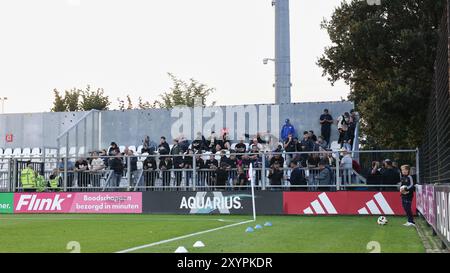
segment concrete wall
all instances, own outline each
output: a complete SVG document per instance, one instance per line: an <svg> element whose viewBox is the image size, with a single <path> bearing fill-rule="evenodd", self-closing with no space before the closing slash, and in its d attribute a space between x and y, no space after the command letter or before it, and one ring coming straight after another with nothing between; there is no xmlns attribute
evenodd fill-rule
<svg viewBox="0 0 450 273"><path fill-rule="evenodd" d="M190 109L190 129L184 128L194 138L197 131L204 125L211 123L211 113L223 112L222 121L223 127L214 129L218 132L227 126L227 112L243 108L255 113L245 115L245 131L249 132L255 123L260 125L265 122L257 122L263 117L269 116L266 128L257 128L258 131L268 131L277 135L286 118L289 118L299 134L306 130L313 130L320 136L320 129L319 118L324 108L328 108L335 119L341 114L353 108L354 104L350 102L314 102L312 103L301 103L283 104L278 107L274 105L251 105L224 107ZM160 136L166 136L171 143L173 126L178 121L182 120L176 111L160 109L149 110L105 111L101 113L101 144L105 149L111 141L115 141L120 145L140 145L147 134L152 141L159 142ZM46 113L24 114L12 114L0 115L0 148L32 147L56 147L56 137L75 123L83 116L85 112L75 113ZM78 143L80 147L83 143L84 133L81 128L78 133ZM6 134L14 134L14 142L6 143L5 138ZM332 128L332 139L337 140L338 135L335 124ZM88 141L92 140L92 132L90 125L86 132ZM75 135L73 131L69 146L75 146ZM277 117L275 122L271 120L272 116Z"/></svg>

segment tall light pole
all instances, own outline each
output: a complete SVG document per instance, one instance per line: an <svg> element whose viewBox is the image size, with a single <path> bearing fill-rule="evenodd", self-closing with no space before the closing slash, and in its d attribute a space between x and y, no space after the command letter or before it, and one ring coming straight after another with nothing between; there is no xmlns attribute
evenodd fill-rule
<svg viewBox="0 0 450 273"><path fill-rule="evenodd" d="M2 104L1 113L4 114L4 104L7 99L8 101L8 98L6 97L2 97L4 98L0 98L0 99L2 102Z"/></svg>
<svg viewBox="0 0 450 273"><path fill-rule="evenodd" d="M289 0L273 0L271 5L275 7L275 94L275 103L278 104L291 103L291 75L290 52L290 29Z"/></svg>

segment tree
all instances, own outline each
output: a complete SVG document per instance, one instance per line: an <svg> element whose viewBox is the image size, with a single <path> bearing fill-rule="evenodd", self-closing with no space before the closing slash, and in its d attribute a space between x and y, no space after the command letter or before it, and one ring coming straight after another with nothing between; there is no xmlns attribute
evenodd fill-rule
<svg viewBox="0 0 450 273"><path fill-rule="evenodd" d="M67 111L72 112L80 110L79 104L80 92L76 89L75 88L69 91L65 91L65 95L64 99L65 105Z"/></svg>
<svg viewBox="0 0 450 273"><path fill-rule="evenodd" d="M202 84L191 78L188 82L183 81L172 74L168 73L169 76L172 81L173 85L168 92L164 92L161 96L162 101L157 100L153 103L160 108L170 109L179 106L185 106L189 107L200 106L206 106L206 100L215 90L214 88L210 88L206 85ZM211 105L215 105L214 101Z"/></svg>
<svg viewBox="0 0 450 273"><path fill-rule="evenodd" d="M51 111L56 112L62 112L66 111L66 107L64 99L60 94L57 89L55 89L53 90L55 98L53 105L54 105Z"/></svg>
<svg viewBox="0 0 450 273"><path fill-rule="evenodd" d="M200 83L192 78L187 82L183 81L172 74L168 73L169 76L172 81L173 85L168 92L164 92L160 97L162 99L151 102L144 101L142 97L138 97L138 104L137 108L134 108L130 97L128 94L126 98L128 106L125 106L125 100L118 98L119 106L119 110L132 109L151 109L160 108L171 109L178 106L185 106L189 107L200 106L207 106L207 99L215 90L214 88L210 88L205 84ZM212 107L216 103L212 102Z"/></svg>
<svg viewBox="0 0 450 273"><path fill-rule="evenodd" d="M366 1L353 0L349 3L343 1L333 14L331 20L323 20L321 27L326 29L333 44L325 49L325 53L317 62L332 84L339 80L344 80L351 88L349 99L354 101L364 121L361 125L362 133L367 136L368 146L376 145L383 148L405 148L416 147L421 143L425 120L428 98L433 87L434 64L438 39L438 27L446 0L400 0L382 1L381 5L367 5Z"/></svg>
<svg viewBox="0 0 450 273"><path fill-rule="evenodd" d="M58 90L54 89L55 100L54 101L54 107L50 110L54 112L79 111L89 111L93 109L100 110L108 110L109 105L111 104L108 96L104 95L104 90L100 88L93 92L89 84L85 90L74 88L69 91L65 90L64 96L61 96Z"/></svg>
<svg viewBox="0 0 450 273"><path fill-rule="evenodd" d="M84 111L89 111L94 109L99 110L108 110L108 108L111 103L108 96L104 95L104 89L100 88L99 88L95 91L91 91L90 86L89 84L86 89L87 90L80 90L80 92L82 100L80 103L80 108Z"/></svg>

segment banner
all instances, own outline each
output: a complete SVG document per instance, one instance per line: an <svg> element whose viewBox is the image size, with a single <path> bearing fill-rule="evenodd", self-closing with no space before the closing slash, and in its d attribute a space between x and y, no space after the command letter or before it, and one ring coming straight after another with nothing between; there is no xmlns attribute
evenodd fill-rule
<svg viewBox="0 0 450 273"><path fill-rule="evenodd" d="M158 191L154 192L143 192L143 212L146 213L203 214L252 214L252 196L250 191L223 191L209 192ZM283 214L282 199L282 192L266 191L255 191L256 214Z"/></svg>
<svg viewBox="0 0 450 273"><path fill-rule="evenodd" d="M283 197L283 209L285 214L302 215L405 215L402 205L400 193L396 192L371 192L349 191L341 192L284 192ZM416 212L416 206L414 201L412 210Z"/></svg>
<svg viewBox="0 0 450 273"><path fill-rule="evenodd" d="M417 185L416 187L417 209L423 216L428 223L434 228L436 227L436 206L434 186L432 185Z"/></svg>
<svg viewBox="0 0 450 273"><path fill-rule="evenodd" d="M435 189L436 213L436 226L435 230L448 247L450 247L450 186L436 186Z"/></svg>
<svg viewBox="0 0 450 273"><path fill-rule="evenodd" d="M14 212L17 213L93 213L101 214L128 213L142 213L142 193L122 193L118 192L112 193L72 193L18 193L14 194Z"/></svg>
<svg viewBox="0 0 450 273"><path fill-rule="evenodd" d="M12 193L0 193L0 214L10 214L14 213L14 207L13 209L14 203L14 194Z"/></svg>

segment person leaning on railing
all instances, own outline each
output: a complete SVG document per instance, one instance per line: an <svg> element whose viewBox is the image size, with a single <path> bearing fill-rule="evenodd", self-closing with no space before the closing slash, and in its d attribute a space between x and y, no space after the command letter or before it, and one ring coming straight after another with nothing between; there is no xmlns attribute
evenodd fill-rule
<svg viewBox="0 0 450 273"><path fill-rule="evenodd" d="M331 186L332 185L334 184L334 180L333 173L332 169L330 168L325 160L320 160L319 164L319 168L320 172L319 173L315 178L319 186L329 186L331 187L320 187L319 190L322 191L329 191L333 189Z"/></svg>

